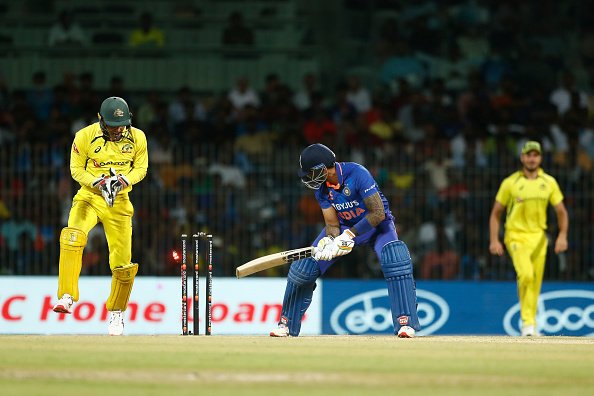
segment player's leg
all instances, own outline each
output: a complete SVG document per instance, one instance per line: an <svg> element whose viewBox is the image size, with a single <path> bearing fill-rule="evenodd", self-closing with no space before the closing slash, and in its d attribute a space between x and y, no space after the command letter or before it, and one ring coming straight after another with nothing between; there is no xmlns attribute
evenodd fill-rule
<svg viewBox="0 0 594 396"><path fill-rule="evenodd" d="M316 280L320 274L320 270L316 261L312 257L305 259L296 261L292 263L289 271L285 293L282 306L281 315L278 328L273 330L270 334L271 336L284 337L288 335L294 336L298 336L300 332L302 319L312 300Z"/></svg>
<svg viewBox="0 0 594 396"><path fill-rule="evenodd" d="M399 240L395 240L387 243L381 248L380 261L382 270L387 283L388 295L390 303L394 327L394 333L403 338L408 338L413 337L415 332L421 329L417 312L416 285L413 276L413 266L409 251L405 243Z"/></svg>
<svg viewBox="0 0 594 396"><path fill-rule="evenodd" d="M104 228L109 249L109 263L112 274L112 284L111 293L107 301L106 307L109 311L118 310L125 311L132 288L132 284L137 271L137 264L131 264L132 220L133 209L130 201L118 196L118 200L111 209L101 220Z"/></svg>
<svg viewBox="0 0 594 396"><path fill-rule="evenodd" d="M541 289L544 273L546 254L548 245L548 241L544 233L539 240L535 240L534 246L537 246L532 253L531 257L534 273L534 280L528 287L527 294L531 294L530 302L532 300L531 312L534 312L535 318L537 313L538 299ZM534 335L541 335L535 328ZM535 327L536 325L536 319L535 321Z"/></svg>
<svg viewBox="0 0 594 396"><path fill-rule="evenodd" d="M97 215L92 205L92 197L86 197L81 192L75 196L69 216L68 225L61 231L60 238L59 276L58 295L59 302L53 308L54 312L70 313L74 302L78 301L79 295L78 282L82 266L82 254L87 242L87 233L97 224Z"/></svg>
<svg viewBox="0 0 594 396"><path fill-rule="evenodd" d="M534 280L534 269L532 261L530 257L534 248L526 244L521 239L515 238L506 238L505 244L513 263L517 277L517 286L521 318L523 322L523 335L530 335L533 331L535 325L536 309L536 305L537 301L534 297L533 293L528 291L533 288Z"/></svg>

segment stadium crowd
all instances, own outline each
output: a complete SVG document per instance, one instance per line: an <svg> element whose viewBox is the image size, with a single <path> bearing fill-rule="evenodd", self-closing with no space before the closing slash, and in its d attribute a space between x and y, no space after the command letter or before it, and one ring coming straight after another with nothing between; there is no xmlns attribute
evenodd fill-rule
<svg viewBox="0 0 594 396"><path fill-rule="evenodd" d="M520 147L529 139L543 144L543 168L557 179L564 194L570 222L568 254L548 258L545 279L581 280L594 278L593 193L592 165L594 146L592 79L594 68L594 30L589 15L554 1L526 2L461 1L379 1L377 6L397 10L397 17L385 19L376 35L367 30L361 33L373 45L378 84L371 88L360 75L345 73L345 79L330 90L314 72L304 76L302 86L290 86L281 79L282 71L269 74L264 82L254 82L239 74L226 91L205 97L186 85L175 92L127 92L124 79L114 76L107 91L96 89L92 70L78 75L66 74L62 82L50 87L43 69L32 77L32 88L10 87L10 75L0 80L0 274L57 274L59 232L65 225L76 186L69 174L70 149L75 132L96 120L100 103L106 96L119 96L127 100L134 115L133 124L147 133L150 165L147 177L130 196L135 207L132 261L140 263L140 275L178 275L178 268L170 256L183 232L211 231L215 239L215 276L234 276L235 267L258 256L311 244L323 219L312 192L302 185L296 175L300 151L308 144L320 142L336 150L338 160L359 162L370 170L390 202L400 236L412 252L416 279L512 280L516 277L509 258L489 256L488 218L501 178L519 167ZM329 270L328 277L381 278L381 270L363 249L342 259L349 263ZM83 274L108 275L107 248L101 232L91 232L83 260ZM279 267L261 276L284 276L287 268ZM346 0L345 5L356 10L360 3Z"/></svg>

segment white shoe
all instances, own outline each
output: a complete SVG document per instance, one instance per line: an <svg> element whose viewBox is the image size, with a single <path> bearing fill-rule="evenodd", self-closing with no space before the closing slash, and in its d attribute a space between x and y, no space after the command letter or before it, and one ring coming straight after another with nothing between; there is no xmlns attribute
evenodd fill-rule
<svg viewBox="0 0 594 396"><path fill-rule="evenodd" d="M282 323L278 325L278 327L271 331L270 334L271 337L289 337L289 331L288 327L284 324L282 324Z"/></svg>
<svg viewBox="0 0 594 396"><path fill-rule="evenodd" d="M72 307L74 303L73 298L72 296L68 294L64 294L58 303L53 307L53 311L58 313L62 313L71 314L72 312Z"/></svg>
<svg viewBox="0 0 594 396"><path fill-rule="evenodd" d="M400 338L413 338L415 335L415 331L412 327L408 326L402 326L399 330L397 336Z"/></svg>
<svg viewBox="0 0 594 396"><path fill-rule="evenodd" d="M118 336L123 334L124 329L123 312L120 310L111 311L110 320L108 330L109 335Z"/></svg>
<svg viewBox="0 0 594 396"><path fill-rule="evenodd" d="M539 332L536 328L534 324L529 324L531 325L526 325L522 327L521 334L522 337L530 336L534 337L538 337L543 336L543 334Z"/></svg>

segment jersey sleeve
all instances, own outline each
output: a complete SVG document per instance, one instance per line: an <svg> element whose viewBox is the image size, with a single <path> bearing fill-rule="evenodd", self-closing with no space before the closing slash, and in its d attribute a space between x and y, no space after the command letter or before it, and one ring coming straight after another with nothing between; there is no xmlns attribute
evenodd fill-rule
<svg viewBox="0 0 594 396"><path fill-rule="evenodd" d="M509 201L510 197L510 184L507 178L501 184L497 194L495 198L495 200L505 206L506 206Z"/></svg>
<svg viewBox="0 0 594 396"><path fill-rule="evenodd" d="M96 177L86 170L86 164L88 156L89 140L89 136L84 129L76 133L71 149L70 167L72 178L83 186L92 187L92 184Z"/></svg>
<svg viewBox="0 0 594 396"><path fill-rule="evenodd" d="M363 200L364 199L378 192L379 192L377 184L372 176L368 170L362 167L356 171L356 178L357 182L356 185Z"/></svg>
<svg viewBox="0 0 594 396"><path fill-rule="evenodd" d="M551 181L552 187L552 192L550 196L549 201L552 206L556 206L558 204L563 201L564 197L557 182L554 178L551 178L552 182Z"/></svg>
<svg viewBox="0 0 594 396"><path fill-rule="evenodd" d="M136 130L134 137L136 143L136 147L134 161L129 172L126 176L132 185L133 185L141 181L146 176L148 168L148 157L147 142L145 134L141 130Z"/></svg>

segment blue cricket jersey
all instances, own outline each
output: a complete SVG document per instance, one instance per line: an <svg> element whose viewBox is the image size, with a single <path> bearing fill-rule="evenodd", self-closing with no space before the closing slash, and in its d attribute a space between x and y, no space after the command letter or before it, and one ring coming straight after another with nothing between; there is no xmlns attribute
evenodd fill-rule
<svg viewBox="0 0 594 396"><path fill-rule="evenodd" d="M340 224L351 227L364 218L369 211L362 200L378 192L383 203L386 219L394 220L393 219L388 202L370 173L366 168L358 164L351 162L336 162L336 168L339 184L334 186L327 183L315 191L315 195L322 209L334 207L337 212Z"/></svg>

